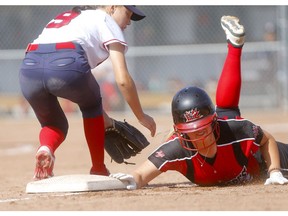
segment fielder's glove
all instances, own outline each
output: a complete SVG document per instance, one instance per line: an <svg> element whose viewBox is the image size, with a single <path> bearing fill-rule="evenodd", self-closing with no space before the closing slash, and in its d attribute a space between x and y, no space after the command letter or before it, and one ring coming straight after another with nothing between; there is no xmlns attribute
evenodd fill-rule
<svg viewBox="0 0 288 216"><path fill-rule="evenodd" d="M146 147L150 144L144 135L136 128L125 121L123 122L113 119L113 126L105 129L105 149L107 153L111 156L111 159L118 163L128 163L124 160L129 158L135 156L139 153Z"/></svg>
<svg viewBox="0 0 288 216"><path fill-rule="evenodd" d="M280 185L287 184L288 182L288 180L284 177L283 176L281 172L280 171L276 171L271 173L270 172L270 176L266 181L264 185L277 184L282 184Z"/></svg>
<svg viewBox="0 0 288 216"><path fill-rule="evenodd" d="M126 188L129 190L133 190L137 189L137 185L135 181L133 176L128 174L121 173L117 173L115 174L110 174L109 177L112 177L117 179L127 184Z"/></svg>

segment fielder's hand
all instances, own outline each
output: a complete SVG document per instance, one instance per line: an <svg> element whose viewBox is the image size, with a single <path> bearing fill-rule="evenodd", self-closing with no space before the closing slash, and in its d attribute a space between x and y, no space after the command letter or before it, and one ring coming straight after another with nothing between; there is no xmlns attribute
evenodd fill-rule
<svg viewBox="0 0 288 216"><path fill-rule="evenodd" d="M128 183L126 188L129 190L133 190L137 189L137 185L132 175L121 173L117 173L115 174L110 174L109 177L112 177L117 179L123 182L124 183Z"/></svg>
<svg viewBox="0 0 288 216"><path fill-rule="evenodd" d="M270 176L266 181L264 185L277 184L284 185L282 184L287 184L288 182L288 180L284 177L283 176L281 172L280 171L276 171L271 173L270 172Z"/></svg>

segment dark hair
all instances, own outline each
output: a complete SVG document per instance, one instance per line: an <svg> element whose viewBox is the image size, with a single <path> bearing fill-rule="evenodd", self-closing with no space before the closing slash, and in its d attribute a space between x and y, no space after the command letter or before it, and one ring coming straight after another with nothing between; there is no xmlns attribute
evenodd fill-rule
<svg viewBox="0 0 288 216"><path fill-rule="evenodd" d="M81 11L88 10L94 10L98 8L98 6L94 5L85 5L81 6L76 6L72 8L72 11L77 13L81 13Z"/></svg>

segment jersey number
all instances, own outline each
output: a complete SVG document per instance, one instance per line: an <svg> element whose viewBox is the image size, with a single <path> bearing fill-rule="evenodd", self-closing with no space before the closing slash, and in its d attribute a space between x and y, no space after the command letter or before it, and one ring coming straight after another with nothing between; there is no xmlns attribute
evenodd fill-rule
<svg viewBox="0 0 288 216"><path fill-rule="evenodd" d="M79 15L80 13L73 12L71 11L67 11L69 12L64 12L60 14L50 22L47 24L46 28L59 28L63 26L68 25L71 21L73 19Z"/></svg>

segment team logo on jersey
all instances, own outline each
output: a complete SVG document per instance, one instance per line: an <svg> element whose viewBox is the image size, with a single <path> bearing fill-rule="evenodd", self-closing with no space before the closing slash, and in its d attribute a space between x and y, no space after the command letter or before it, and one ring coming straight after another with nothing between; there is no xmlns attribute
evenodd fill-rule
<svg viewBox="0 0 288 216"><path fill-rule="evenodd" d="M197 108L196 108L185 112L184 115L185 121L188 122L196 120L202 118L203 116Z"/></svg>
<svg viewBox="0 0 288 216"><path fill-rule="evenodd" d="M255 138L259 135L259 130L257 126L255 125L251 128L253 129L253 133Z"/></svg>
<svg viewBox="0 0 288 216"><path fill-rule="evenodd" d="M161 150L159 152L158 150L155 154L155 158L156 157L160 158L159 157L161 158L165 156L164 152Z"/></svg>
<svg viewBox="0 0 288 216"><path fill-rule="evenodd" d="M233 179L227 182L226 185L233 185L241 183L245 183L251 181L253 178L254 177L250 175L247 171L246 165L245 167L244 165L240 173Z"/></svg>

